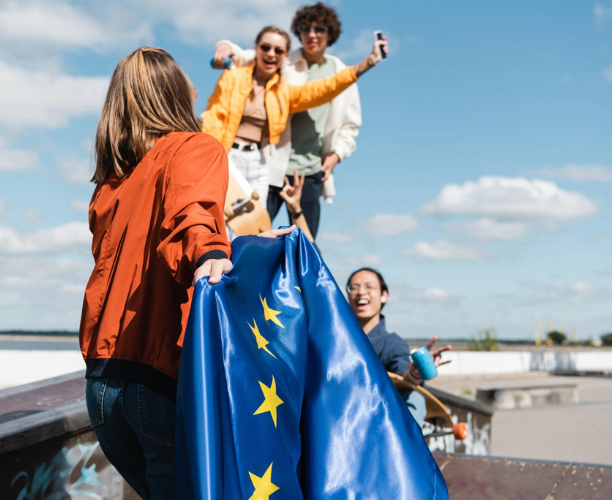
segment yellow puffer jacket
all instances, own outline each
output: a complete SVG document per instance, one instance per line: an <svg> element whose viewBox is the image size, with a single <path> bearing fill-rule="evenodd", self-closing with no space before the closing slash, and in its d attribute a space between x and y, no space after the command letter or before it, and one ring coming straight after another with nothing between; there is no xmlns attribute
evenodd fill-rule
<svg viewBox="0 0 612 500"><path fill-rule="evenodd" d="M289 115L329 102L356 81L357 77L352 67L348 67L331 77L319 80L312 80L301 86L289 85L277 73L266 83L265 105L267 114L270 144L277 144L281 133L285 128ZM219 141L228 152L231 148L244 111L247 99L252 90L254 65L224 71L209 99L208 107L202 114L202 131L211 135Z"/></svg>

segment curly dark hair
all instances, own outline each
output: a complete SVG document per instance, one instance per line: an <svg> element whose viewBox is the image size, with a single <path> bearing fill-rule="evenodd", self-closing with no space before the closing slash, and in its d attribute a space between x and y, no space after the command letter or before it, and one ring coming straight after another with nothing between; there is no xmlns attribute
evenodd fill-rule
<svg viewBox="0 0 612 500"><path fill-rule="evenodd" d="M303 25L310 26L313 24L327 26L328 30L328 46L332 46L338 39L341 33L341 23L338 18L337 13L335 9L320 2L313 5L303 7L296 12L291 25L291 31L300 39L300 34L298 28Z"/></svg>

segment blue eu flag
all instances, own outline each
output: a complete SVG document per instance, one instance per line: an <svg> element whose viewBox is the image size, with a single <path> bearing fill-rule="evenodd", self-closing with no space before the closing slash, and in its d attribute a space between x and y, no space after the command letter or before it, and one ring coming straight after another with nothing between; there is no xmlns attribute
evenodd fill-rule
<svg viewBox="0 0 612 500"><path fill-rule="evenodd" d="M195 288L189 322L184 341L178 384L176 441L178 494L180 499L234 500L329 499L448 499L445 481L426 445L420 429L402 401L327 267L306 237L297 230L283 238L242 237L233 242L234 268L215 286L202 279Z"/></svg>

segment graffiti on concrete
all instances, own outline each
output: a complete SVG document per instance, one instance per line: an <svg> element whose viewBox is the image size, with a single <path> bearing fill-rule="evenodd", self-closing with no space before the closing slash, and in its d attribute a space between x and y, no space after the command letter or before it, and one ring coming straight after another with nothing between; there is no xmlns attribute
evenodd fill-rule
<svg viewBox="0 0 612 500"><path fill-rule="evenodd" d="M468 437L462 441L457 441L452 434L443 436L433 437L428 439L428 444L430 451L445 451L449 453L459 452L471 455L488 455L490 448L490 421L480 426L475 422L472 412L468 411L465 422L468 429ZM423 423L423 432L426 435L434 431L434 426L428 422ZM452 415L452 420L455 425L459 420L458 415Z"/></svg>
<svg viewBox="0 0 612 500"><path fill-rule="evenodd" d="M99 493L103 489L95 463L88 464L93 454L99 446L98 441L91 444L84 444L78 443L72 448L63 447L50 461L37 465L33 473L24 470L16 474L10 485L16 496L16 500L51 500L67 498L103 500Z"/></svg>

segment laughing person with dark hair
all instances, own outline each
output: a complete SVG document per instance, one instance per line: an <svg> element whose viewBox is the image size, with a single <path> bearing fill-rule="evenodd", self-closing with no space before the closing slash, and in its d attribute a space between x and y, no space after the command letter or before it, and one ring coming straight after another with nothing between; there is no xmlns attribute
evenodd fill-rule
<svg viewBox="0 0 612 500"><path fill-rule="evenodd" d="M319 195L323 194L330 203L334 192L332 172L337 163L350 156L356 147L356 140L361 124L361 109L357 85L353 85L329 103L304 111L294 113L281 136L273 155L267 159L270 186L267 203L268 210L273 220L284 202L281 196L285 175L292 183L294 169L300 175L305 174L302 202L303 212L312 234L316 237L320 219ZM326 48L332 46L338 39L341 33L341 24L334 8L319 3L301 8L296 12L290 30L300 39L302 46L290 52L283 65L283 75L289 84L302 85L308 81L332 76L345 68L345 64L336 57L326 54ZM253 51L243 49L228 40L218 42L214 60L220 68L228 55L233 56L238 66L250 65L255 58Z"/></svg>
<svg viewBox="0 0 612 500"><path fill-rule="evenodd" d="M415 366L411 361L409 344L396 334L390 333L386 330L385 318L381 313L388 299L389 293L388 287L382 275L376 270L365 267L353 272L347 282L347 291L350 306L382 363L387 371L401 376L407 381L414 385L419 385L423 383ZM402 395L410 411L417 422L421 425L425 417L426 410L424 397L414 391L404 391ZM452 348L448 345L431 352L436 367L449 363L450 360L442 361L442 354ZM427 343L426 348L430 351L438 337L434 337Z"/></svg>

